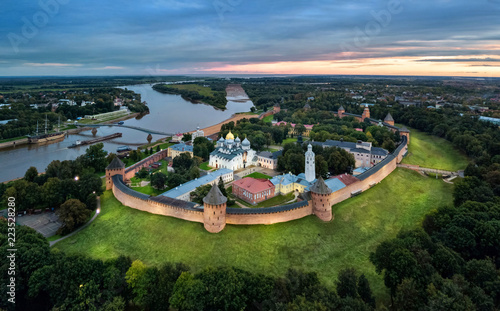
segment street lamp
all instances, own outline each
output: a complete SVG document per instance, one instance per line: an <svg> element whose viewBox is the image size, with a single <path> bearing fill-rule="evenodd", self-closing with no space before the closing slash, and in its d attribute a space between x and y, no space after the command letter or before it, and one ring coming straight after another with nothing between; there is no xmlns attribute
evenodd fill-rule
<svg viewBox="0 0 500 311"><path fill-rule="evenodd" d="M74 180L77 181L79 180L79 176L75 176Z"/></svg>

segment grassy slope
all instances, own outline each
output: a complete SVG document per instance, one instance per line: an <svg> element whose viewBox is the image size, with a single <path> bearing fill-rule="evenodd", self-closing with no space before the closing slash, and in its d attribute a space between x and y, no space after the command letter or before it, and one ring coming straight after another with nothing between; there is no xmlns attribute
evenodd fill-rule
<svg viewBox="0 0 500 311"><path fill-rule="evenodd" d="M454 148L451 143L443 139L411 128L411 135L408 155L405 158L402 163L407 164L419 165L422 167L439 169L455 171L465 169L468 163L467 157L462 153Z"/></svg>
<svg viewBox="0 0 500 311"><path fill-rule="evenodd" d="M197 271L207 266L231 265L251 271L282 275L289 267L318 272L322 281L331 287L340 268L354 266L368 277L377 296L385 293L381 276L376 275L374 268L368 259L369 254L383 240L394 237L400 229L417 227L427 212L441 205L450 203L452 186L442 181L424 177L410 170L398 169L381 183L361 195L334 206L335 220L325 223L313 216L286 223L272 225L244 226L228 225L220 234L211 234L205 231L202 224L146 213L123 206L108 191L101 197L103 206L101 214L90 227L57 244L55 248L71 253L82 253L96 258L107 259L123 254L138 258L151 265L157 265L163 262L184 262Z"/></svg>
<svg viewBox="0 0 500 311"><path fill-rule="evenodd" d="M262 120L267 123L273 122L272 121L274 117L274 115L270 115L265 117L262 119Z"/></svg>

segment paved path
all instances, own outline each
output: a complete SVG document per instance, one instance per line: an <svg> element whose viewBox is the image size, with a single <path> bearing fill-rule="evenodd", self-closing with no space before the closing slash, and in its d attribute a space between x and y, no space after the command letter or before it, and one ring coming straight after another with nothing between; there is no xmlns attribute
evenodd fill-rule
<svg viewBox="0 0 500 311"><path fill-rule="evenodd" d="M424 168L417 165L399 164L397 164L397 167L400 167L409 169L422 172L432 173L445 175L452 176L459 176L459 172L453 172L444 170L428 168Z"/></svg>
<svg viewBox="0 0 500 311"><path fill-rule="evenodd" d="M58 242L72 236L85 228L91 224L96 218L100 213L101 206L100 197L98 197L97 200L97 207L95 215L85 224L81 227L67 235L59 239L52 241L49 243L50 247L51 247Z"/></svg>

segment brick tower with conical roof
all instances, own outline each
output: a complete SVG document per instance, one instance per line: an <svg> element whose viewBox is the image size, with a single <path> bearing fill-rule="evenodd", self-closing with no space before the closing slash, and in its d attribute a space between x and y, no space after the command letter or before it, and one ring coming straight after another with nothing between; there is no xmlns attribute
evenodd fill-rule
<svg viewBox="0 0 500 311"><path fill-rule="evenodd" d="M113 185L112 178L115 175L122 175L124 179L125 177L125 164L117 157L116 156L106 168L105 170L106 182L106 190L111 190Z"/></svg>
<svg viewBox="0 0 500 311"><path fill-rule="evenodd" d="M363 111L361 121L363 121L367 118L370 118L370 111L368 105L366 105Z"/></svg>
<svg viewBox="0 0 500 311"><path fill-rule="evenodd" d="M384 120L384 122L393 126L394 126L394 122L395 123L393 118L391 114L389 113L388 113Z"/></svg>
<svg viewBox="0 0 500 311"><path fill-rule="evenodd" d="M226 205L227 199L221 192L216 183L214 183L212 187L208 193L203 199L204 211L204 226L206 230L212 233L217 233L223 230L225 226L226 222Z"/></svg>
<svg viewBox="0 0 500 311"><path fill-rule="evenodd" d="M332 210L331 205L332 207L332 200L333 196L332 191L325 183L322 177L320 176L310 189L312 199L313 209L313 213L319 218L324 221L328 221L332 220L333 216Z"/></svg>
<svg viewBox="0 0 500 311"><path fill-rule="evenodd" d="M340 106L340 107L337 112L337 116L340 118L342 118L344 116L345 110L343 106Z"/></svg>

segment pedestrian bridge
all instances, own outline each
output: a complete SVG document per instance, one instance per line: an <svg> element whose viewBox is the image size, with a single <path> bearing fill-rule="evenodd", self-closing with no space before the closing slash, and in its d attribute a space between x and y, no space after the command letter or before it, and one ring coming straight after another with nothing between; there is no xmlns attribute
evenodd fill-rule
<svg viewBox="0 0 500 311"><path fill-rule="evenodd" d="M76 124L76 126L81 127L100 127L113 126L117 127L128 128L144 132L149 134L153 134L167 136L172 136L176 134L163 132L162 131L152 130L140 127L127 125L120 125L116 123L111 123L113 124Z"/></svg>

